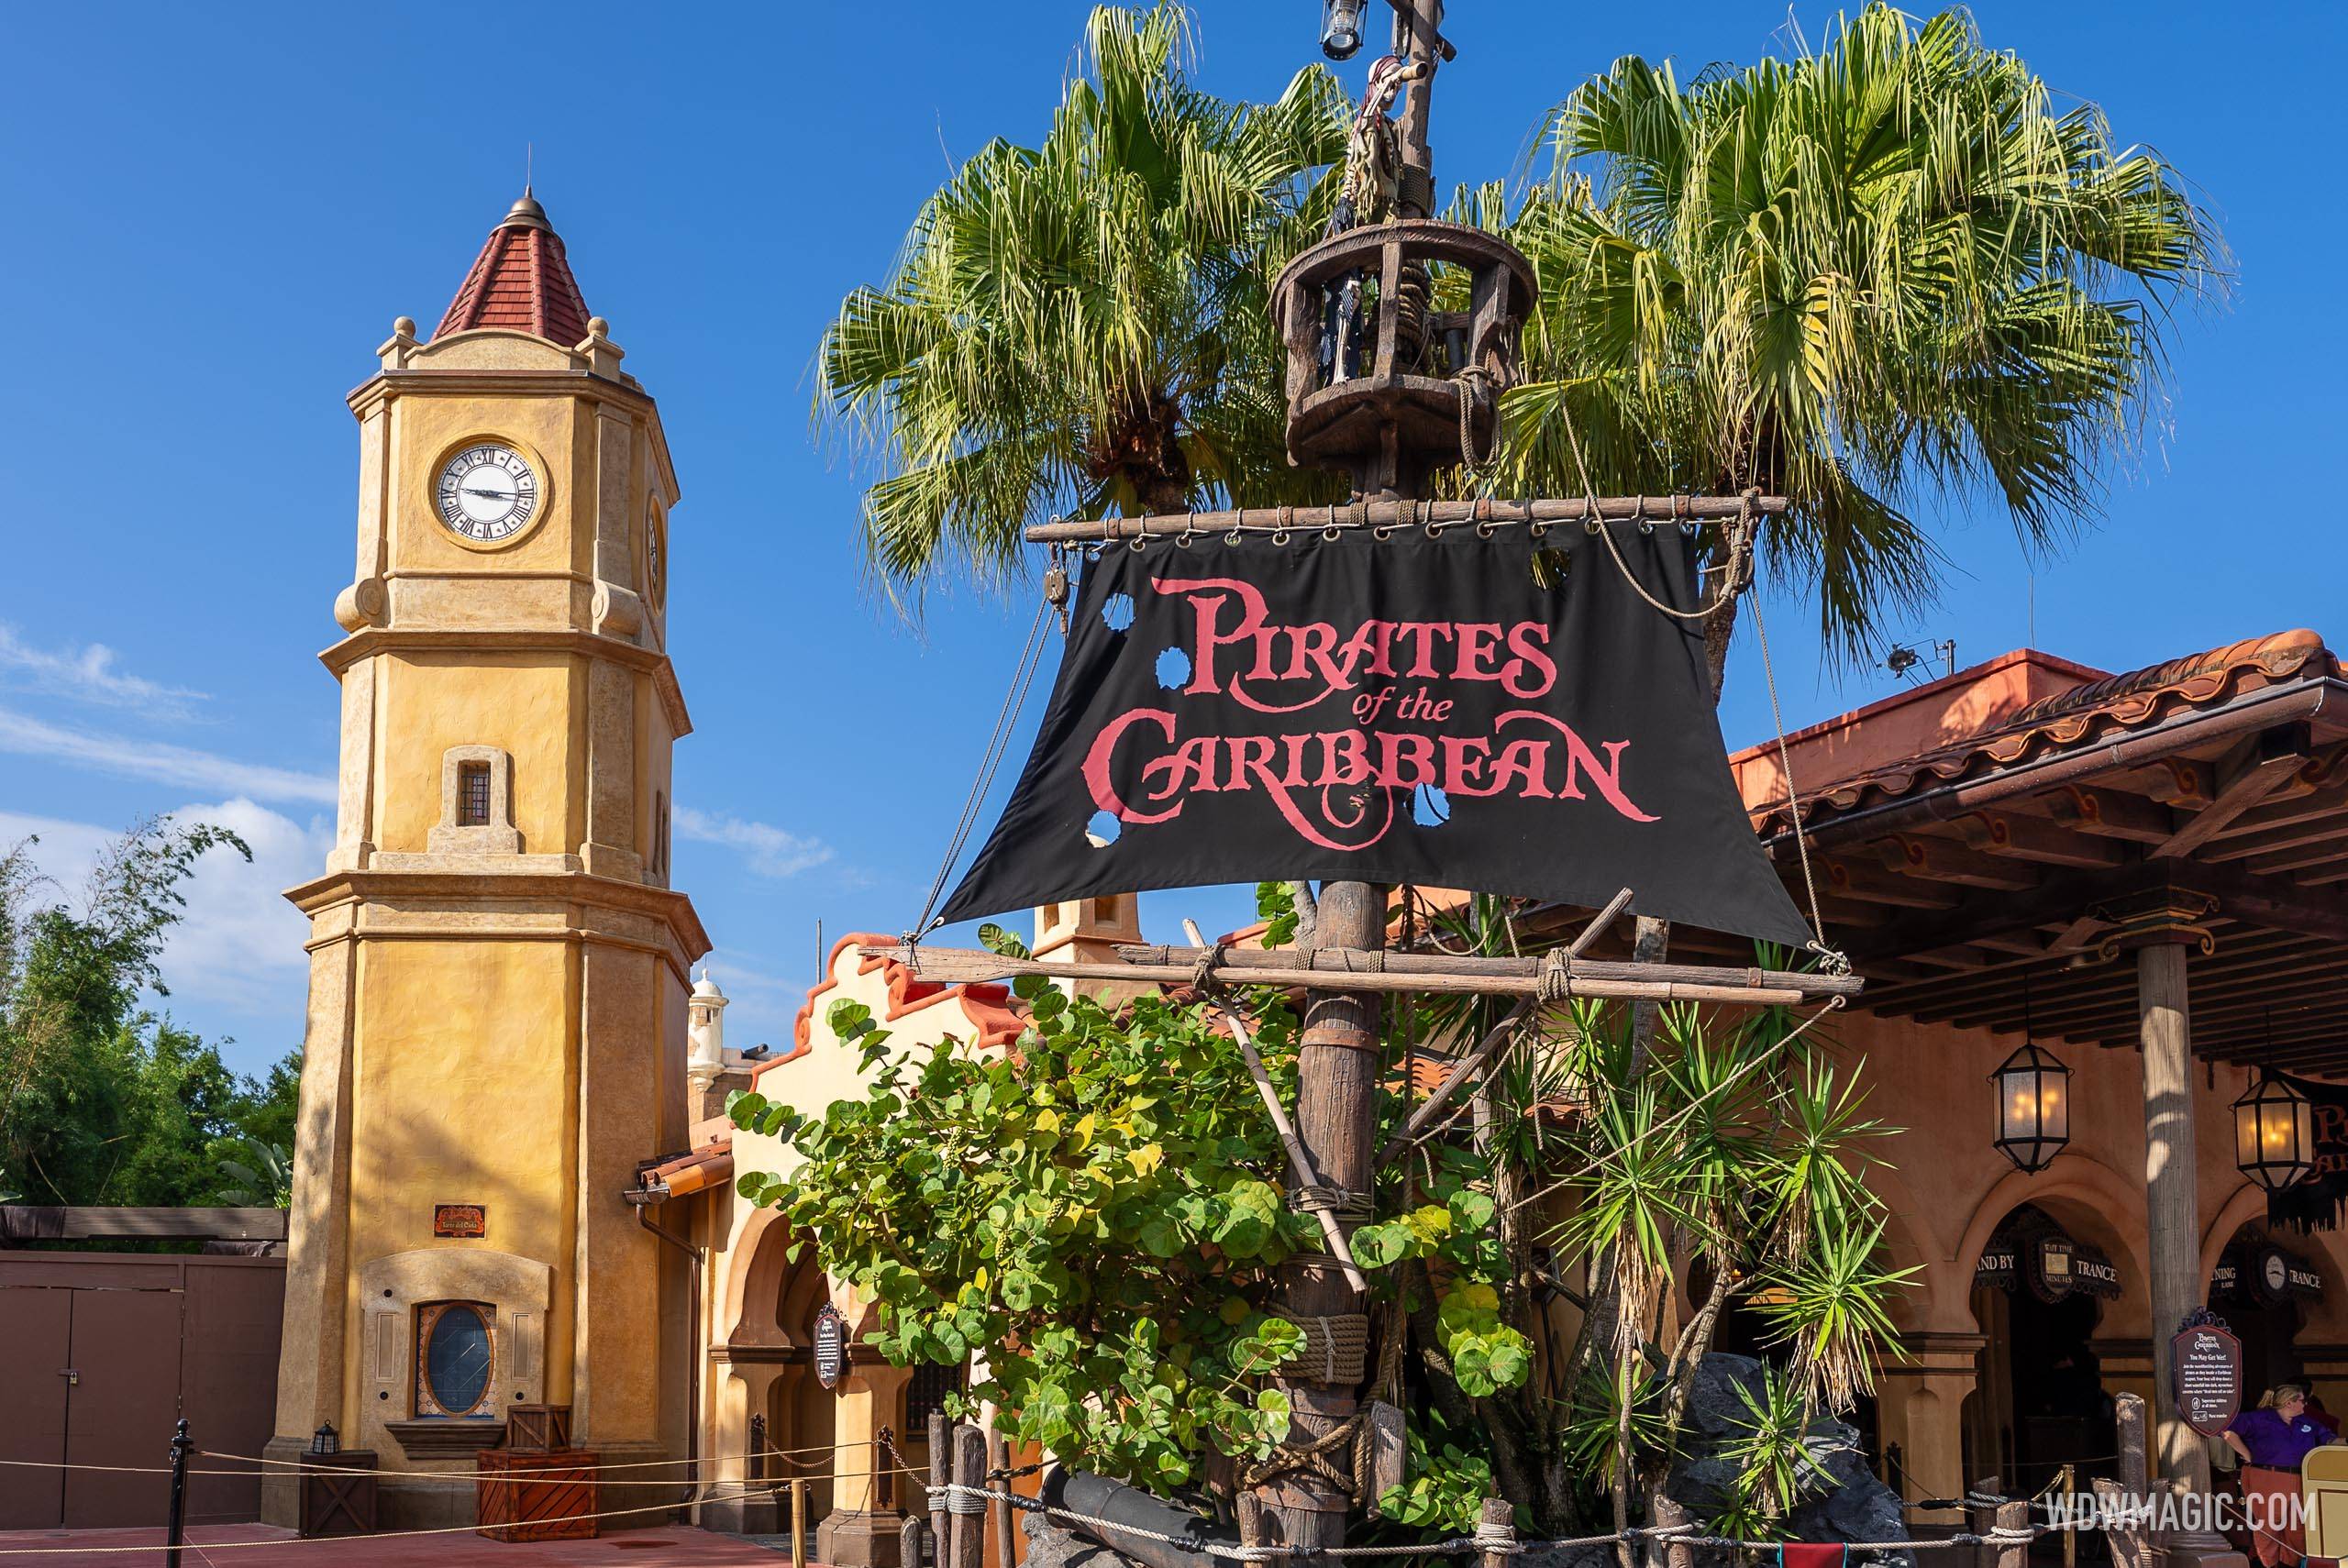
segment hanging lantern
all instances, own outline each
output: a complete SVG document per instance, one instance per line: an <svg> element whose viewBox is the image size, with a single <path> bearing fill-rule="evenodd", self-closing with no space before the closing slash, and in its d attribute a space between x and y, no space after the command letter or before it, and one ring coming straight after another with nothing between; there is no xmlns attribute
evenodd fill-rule
<svg viewBox="0 0 2348 1568"><path fill-rule="evenodd" d="M2067 1080L2071 1071L2040 1046L2027 1043L2010 1056L1991 1077L1999 1096L1997 1147L2024 1173L2043 1170L2068 1143Z"/></svg>
<svg viewBox="0 0 2348 1568"><path fill-rule="evenodd" d="M2313 1167L2314 1141L2311 1101L2286 1079L2267 1076L2233 1103L2238 1169L2271 1192L2287 1188L2309 1174Z"/></svg>
<svg viewBox="0 0 2348 1568"><path fill-rule="evenodd" d="M1366 0L1324 0L1321 46L1325 56L1334 61L1348 60L1358 51L1363 42Z"/></svg>
<svg viewBox="0 0 2348 1568"><path fill-rule="evenodd" d="M315 1433L309 1451L312 1455L327 1456L338 1454L340 1451L338 1435L334 1426L329 1422L322 1425Z"/></svg>

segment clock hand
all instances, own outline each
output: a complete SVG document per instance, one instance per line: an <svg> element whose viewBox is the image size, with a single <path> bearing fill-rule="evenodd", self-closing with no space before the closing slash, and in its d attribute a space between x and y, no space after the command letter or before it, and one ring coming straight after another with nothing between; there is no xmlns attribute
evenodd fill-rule
<svg viewBox="0 0 2348 1568"><path fill-rule="evenodd" d="M514 498L514 492L472 487L464 487L464 493L501 500L509 500Z"/></svg>

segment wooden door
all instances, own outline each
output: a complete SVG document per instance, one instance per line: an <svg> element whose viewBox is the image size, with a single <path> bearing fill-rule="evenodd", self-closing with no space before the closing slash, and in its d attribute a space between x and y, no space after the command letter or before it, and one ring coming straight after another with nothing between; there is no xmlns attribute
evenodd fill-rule
<svg viewBox="0 0 2348 1568"><path fill-rule="evenodd" d="M0 1530L55 1528L62 1518L64 1471L52 1468L65 1459L68 1407L72 1291L63 1288L22 1286L0 1288Z"/></svg>
<svg viewBox="0 0 2348 1568"><path fill-rule="evenodd" d="M183 1294L176 1290L89 1288L72 1291L72 1385L66 1427L65 1458L72 1464L130 1469L70 1469L66 1474L62 1523L69 1528L161 1527L167 1518L170 1446L179 1406Z"/></svg>

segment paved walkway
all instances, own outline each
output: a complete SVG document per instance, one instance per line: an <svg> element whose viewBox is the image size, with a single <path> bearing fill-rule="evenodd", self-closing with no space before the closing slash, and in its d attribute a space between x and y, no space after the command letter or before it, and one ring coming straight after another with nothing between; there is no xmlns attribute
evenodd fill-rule
<svg viewBox="0 0 2348 1568"><path fill-rule="evenodd" d="M381 1564L385 1568L778 1568L780 1547L682 1526L629 1529L582 1541L503 1544L469 1532L385 1538L351 1537L303 1540L285 1530L256 1524L193 1527L183 1557L183 1568L294 1568L298 1565ZM64 1568L162 1568L161 1529L0 1531L0 1568L36 1564Z"/></svg>

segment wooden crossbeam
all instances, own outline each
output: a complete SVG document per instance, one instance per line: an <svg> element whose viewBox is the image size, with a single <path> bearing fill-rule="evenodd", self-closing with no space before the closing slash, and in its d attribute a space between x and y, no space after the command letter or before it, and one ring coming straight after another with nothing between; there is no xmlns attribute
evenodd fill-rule
<svg viewBox="0 0 2348 1568"><path fill-rule="evenodd" d="M1852 859L1833 858L1823 862L1823 883L1835 893L1858 902L1924 911L1943 911L1956 906L1961 896L1954 886L1936 885L1927 878L1899 875Z"/></svg>
<svg viewBox="0 0 2348 1568"><path fill-rule="evenodd" d="M2142 796L2103 787L2066 784L2041 797L2054 820L2087 834L2145 844L2157 844L2168 839L2176 829L2173 812L2165 806Z"/></svg>
<svg viewBox="0 0 2348 1568"><path fill-rule="evenodd" d="M2180 857L2190 855L2289 780L2308 760L2303 754L2293 752L2257 759L2231 778L2210 803L2168 839L2148 850L2152 858Z"/></svg>
<svg viewBox="0 0 2348 1568"><path fill-rule="evenodd" d="M2091 869L2121 865L2127 853L2116 843L2060 826L2045 819L2000 812L1982 811L1955 818L1950 824L1967 846L1985 855L2052 865Z"/></svg>
<svg viewBox="0 0 2348 1568"><path fill-rule="evenodd" d="M2036 885L2040 877L2013 860L1980 853L1951 840L1917 834L1898 833L1877 841L1875 847L1884 866L1899 874L1934 881L2015 892Z"/></svg>
<svg viewBox="0 0 2348 1568"><path fill-rule="evenodd" d="M1058 957L1013 959L989 951L898 944L862 946L860 955L900 961L921 978L945 983L984 982L1024 975L1149 984L1187 984L1198 977L1201 958L1215 954L1205 977L1213 984L1298 987L1343 993L1434 993L1535 997L1542 991L1541 957L1467 957L1331 947L1238 952L1193 947L1120 946L1118 961L1082 961ZM1566 993L1593 999L1787 1006L1861 993L1863 982L1856 977L1751 968L1575 959L1567 964Z"/></svg>
<svg viewBox="0 0 2348 1568"><path fill-rule="evenodd" d="M1369 528L1580 524L1589 515L1589 502L1582 498L1463 501L1386 501L1302 506L1269 506L1083 520L1058 520L1024 528L1027 542L1072 544L1156 537L1287 534L1299 536L1328 531ZM1598 515L1611 521L1715 522L1736 518L1747 504L1737 496L1656 495L1597 498ZM1763 496L1750 503L1754 514L1782 514L1790 505L1785 497Z"/></svg>

